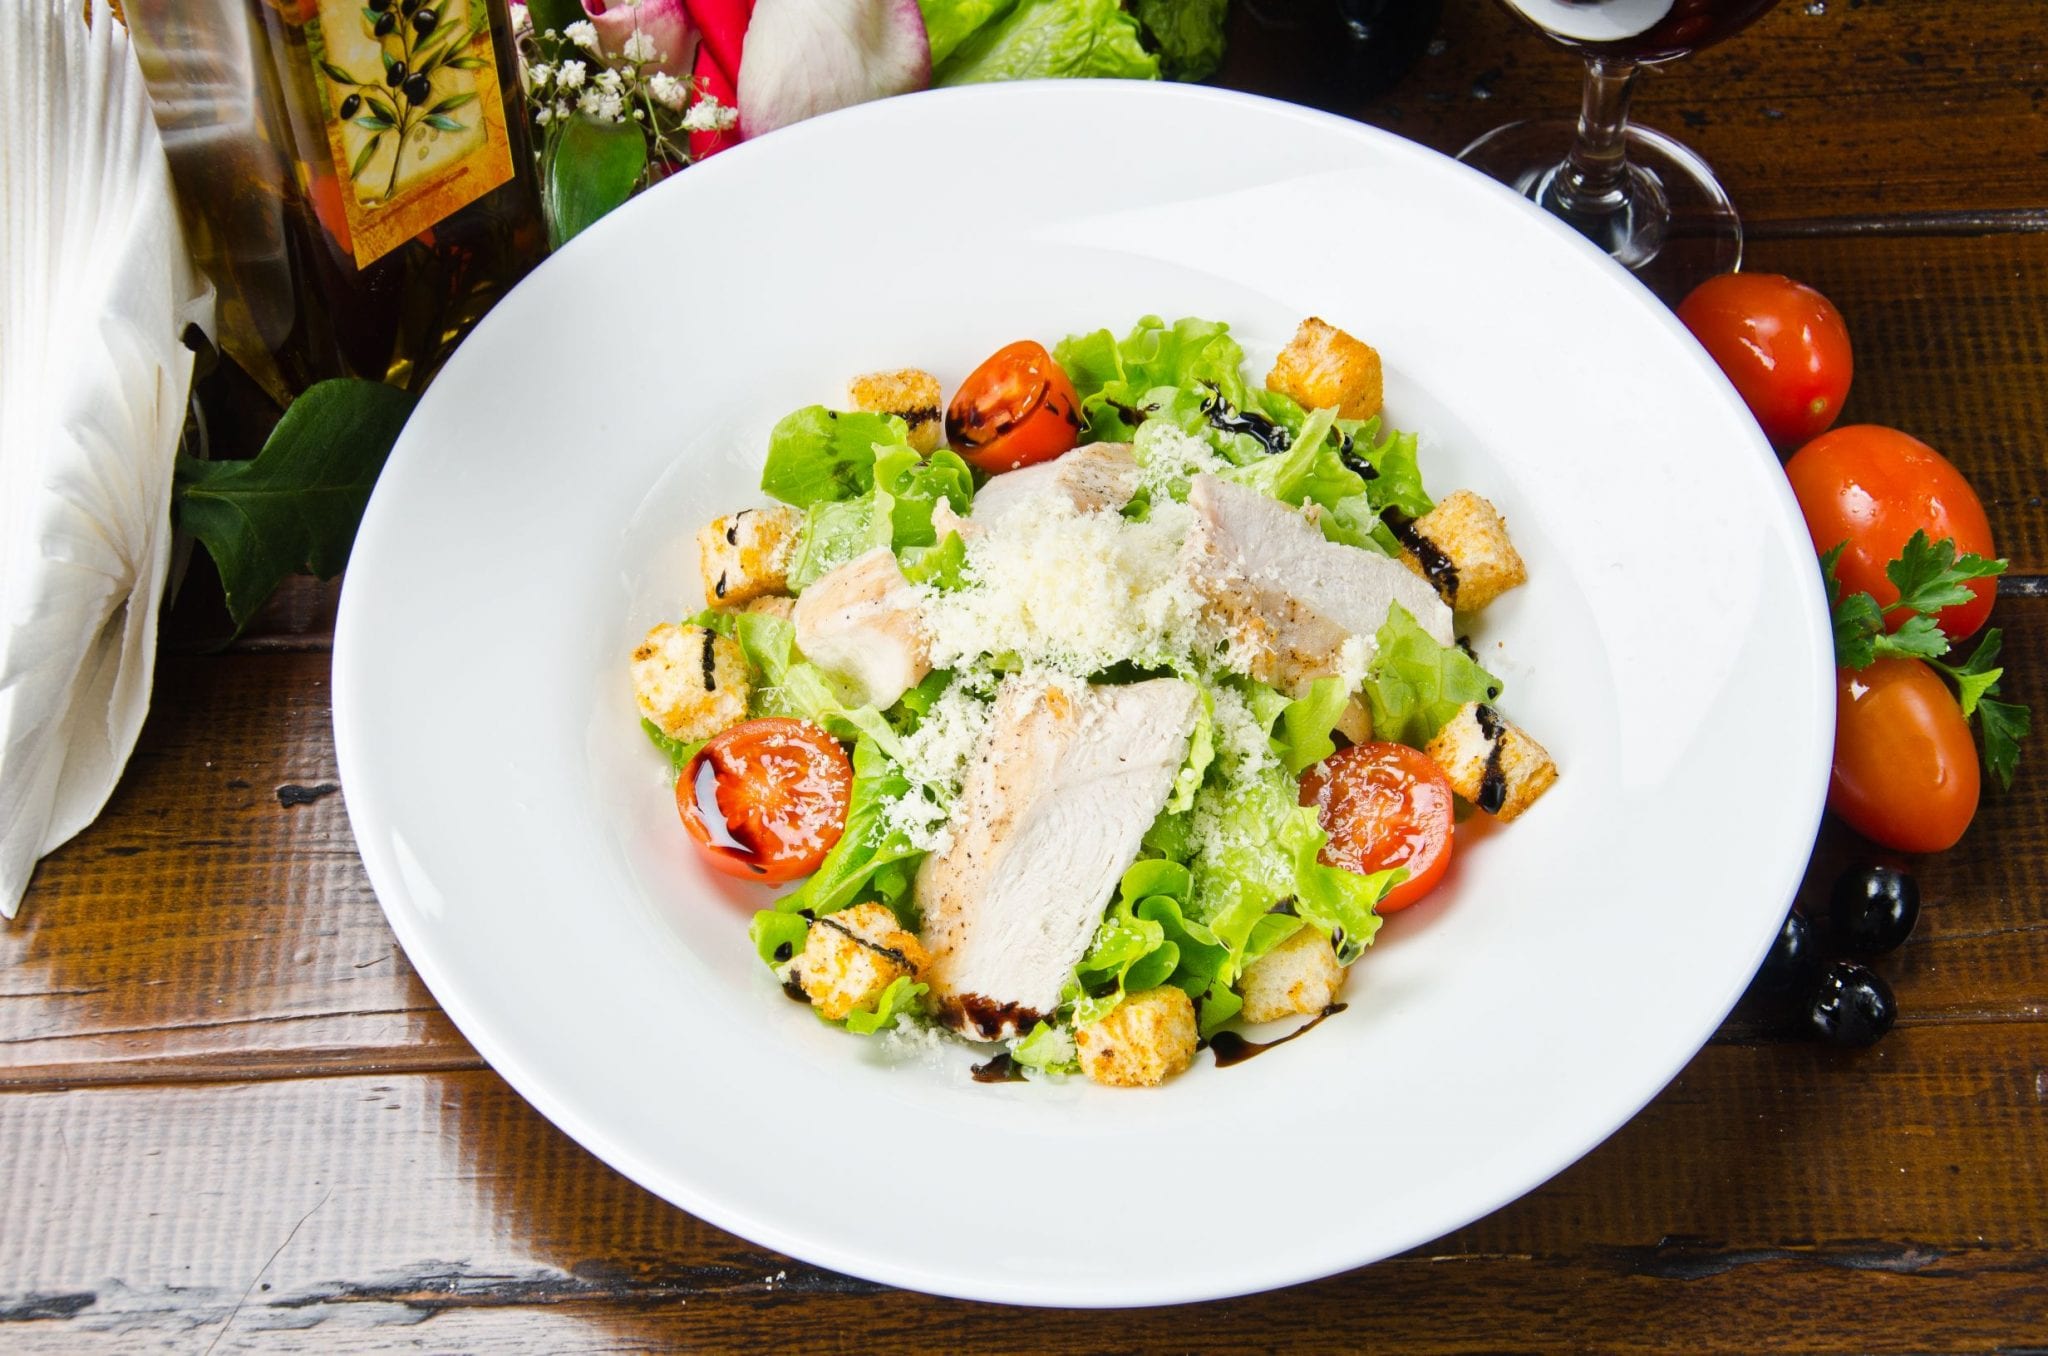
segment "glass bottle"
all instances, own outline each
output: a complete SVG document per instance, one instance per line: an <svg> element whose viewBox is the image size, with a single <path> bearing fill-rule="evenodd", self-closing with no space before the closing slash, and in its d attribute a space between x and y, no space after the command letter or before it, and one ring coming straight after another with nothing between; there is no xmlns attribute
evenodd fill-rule
<svg viewBox="0 0 2048 1356"><path fill-rule="evenodd" d="M218 345L280 406L317 380L350 375L420 389L463 335L546 251L519 89L516 52L505 0L126 0L124 10L156 108L191 247L218 291Z"/></svg>

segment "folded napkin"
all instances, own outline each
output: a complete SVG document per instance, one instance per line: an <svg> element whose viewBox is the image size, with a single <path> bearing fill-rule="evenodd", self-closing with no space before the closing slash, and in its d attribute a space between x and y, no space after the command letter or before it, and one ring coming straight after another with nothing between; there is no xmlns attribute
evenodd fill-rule
<svg viewBox="0 0 2048 1356"><path fill-rule="evenodd" d="M172 546L169 510L175 452L185 414L192 357L179 340L186 325L210 316L210 293L192 268L181 237L165 155L131 44L103 0L94 0L89 28L77 0L7 0L0 4L0 914L13 917L37 860L90 823L113 790L148 710L159 607Z"/></svg>

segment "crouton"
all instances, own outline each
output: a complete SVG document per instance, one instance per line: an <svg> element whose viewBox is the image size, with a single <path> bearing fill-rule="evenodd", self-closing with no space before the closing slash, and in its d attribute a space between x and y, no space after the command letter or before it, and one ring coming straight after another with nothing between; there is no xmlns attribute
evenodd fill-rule
<svg viewBox="0 0 2048 1356"><path fill-rule="evenodd" d="M908 442L920 453L930 453L941 445L944 431L941 388L936 376L919 369L902 369L857 376L849 384L849 395L855 410L897 415L908 424Z"/></svg>
<svg viewBox="0 0 2048 1356"><path fill-rule="evenodd" d="M1402 562L1434 585L1446 604L1461 612L1477 612L1503 593L1527 581L1526 566L1509 538L1503 519L1489 501L1467 490L1458 490L1440 501L1432 511L1395 530L1403 545Z"/></svg>
<svg viewBox="0 0 2048 1356"><path fill-rule="evenodd" d="M1545 750L1519 728L1501 718L1489 705L1468 702L1427 745L1426 754L1443 769L1455 793L1503 821L1512 821L1538 800L1558 778L1558 768Z"/></svg>
<svg viewBox="0 0 2048 1356"><path fill-rule="evenodd" d="M1193 1003L1182 989L1168 985L1126 997L1108 1016L1077 1028L1075 1035L1080 1065L1090 1079L1107 1085L1125 1087L1156 1086L1190 1066L1197 1047L1197 1024Z"/></svg>
<svg viewBox="0 0 2048 1356"><path fill-rule="evenodd" d="M917 936L901 928L890 909L873 902L816 918L808 931L803 949L788 971L820 1014L833 1022L843 1020L854 1010L871 1005L898 977L922 975L930 960Z"/></svg>
<svg viewBox="0 0 2048 1356"><path fill-rule="evenodd" d="M1347 701L1339 716L1334 729L1352 744L1364 744L1372 739L1373 727L1370 709L1360 696L1353 694Z"/></svg>
<svg viewBox="0 0 2048 1356"><path fill-rule="evenodd" d="M1380 355L1369 345L1313 316L1303 321L1290 342L1280 353L1266 379L1267 389L1287 395L1308 409L1335 408L1343 419L1368 419L1379 412L1383 403L1383 375Z"/></svg>
<svg viewBox="0 0 2048 1356"><path fill-rule="evenodd" d="M1239 988L1244 1004L1240 1017L1247 1023L1268 1022L1291 1016L1320 1014L1334 1002L1345 976L1329 939L1314 928L1304 926L1287 940L1251 964L1242 975Z"/></svg>
<svg viewBox="0 0 2048 1356"><path fill-rule="evenodd" d="M667 736L687 743L707 738L746 718L749 689L747 665L738 643L704 628L685 624L666 623L652 629L632 654L631 675L639 711Z"/></svg>
<svg viewBox="0 0 2048 1356"><path fill-rule="evenodd" d="M804 516L793 508L779 505L764 509L745 509L712 520L698 534L699 563L707 606L734 605L765 594L786 592L788 566Z"/></svg>

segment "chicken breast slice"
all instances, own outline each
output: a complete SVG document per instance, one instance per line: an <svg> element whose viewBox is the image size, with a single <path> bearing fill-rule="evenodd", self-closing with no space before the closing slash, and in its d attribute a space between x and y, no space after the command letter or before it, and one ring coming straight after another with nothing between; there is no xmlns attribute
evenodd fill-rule
<svg viewBox="0 0 2048 1356"><path fill-rule="evenodd" d="M972 1040L998 1040L1024 1032L1056 1008L1062 987L1086 949L1125 869L1135 860L1144 834L1165 804L1186 751L1201 697L1193 685L1177 679L1087 686L1018 677L1005 681L953 812L949 845L924 859L915 882L915 896L924 914L923 940L933 959L925 976L948 1022Z"/></svg>
<svg viewBox="0 0 2048 1356"><path fill-rule="evenodd" d="M942 502L934 511L934 526L942 538L949 529L967 536L990 525L1028 501L1048 494L1062 495L1078 514L1123 507L1137 490L1139 471L1132 445L1126 443L1102 443L1078 446L1053 460L993 476L975 496L970 515L963 520Z"/></svg>
<svg viewBox="0 0 2048 1356"><path fill-rule="evenodd" d="M1314 679L1338 672L1344 643L1357 636L1370 648L1393 603L1400 603L1439 644L1454 644L1453 615L1428 582L1393 559L1327 539L1298 511L1255 490L1204 473L1193 478L1187 501L1196 518L1180 557L1181 568L1206 605L1209 616L1252 655L1251 676L1298 696Z"/></svg>
<svg viewBox="0 0 2048 1356"><path fill-rule="evenodd" d="M852 703L887 708L930 672L928 641L922 627L917 599L888 547L879 547L815 579L797 598L792 614L797 646L806 658L843 681L851 690Z"/></svg>

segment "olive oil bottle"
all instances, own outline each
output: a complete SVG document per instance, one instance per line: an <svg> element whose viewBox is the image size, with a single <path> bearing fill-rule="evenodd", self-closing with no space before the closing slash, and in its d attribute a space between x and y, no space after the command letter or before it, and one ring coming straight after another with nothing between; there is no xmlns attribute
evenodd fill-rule
<svg viewBox="0 0 2048 1356"><path fill-rule="evenodd" d="M149 85L196 260L217 287L219 347L281 405L319 379L354 375L419 390L461 337L545 252L545 238L519 94L517 57L505 0L125 0L123 7Z"/></svg>

